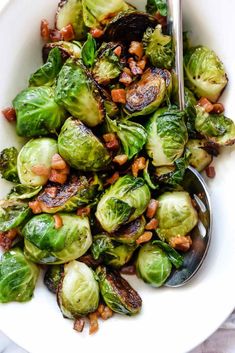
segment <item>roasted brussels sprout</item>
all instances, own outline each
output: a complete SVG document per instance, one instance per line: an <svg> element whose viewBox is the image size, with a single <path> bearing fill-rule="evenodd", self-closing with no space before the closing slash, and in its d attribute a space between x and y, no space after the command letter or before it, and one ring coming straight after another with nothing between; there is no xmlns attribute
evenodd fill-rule
<svg viewBox="0 0 235 353"><path fill-rule="evenodd" d="M129 222L134 220L140 216L146 209L150 200L151 195L148 187L142 178L136 178L129 175L124 176L119 178L105 193L101 198L99 202L97 207L96 216L101 225L106 232L111 233L115 231L122 225Z"/></svg>
<svg viewBox="0 0 235 353"><path fill-rule="evenodd" d="M30 215L31 211L27 203L22 202L13 200L2 200L4 201L0 201L0 232L4 232L10 230L19 226L24 222L25 222Z"/></svg>
<svg viewBox="0 0 235 353"><path fill-rule="evenodd" d="M138 313L141 309L142 301L138 294L123 277L121 277L119 273L115 271L111 271L107 268L99 266L96 271L99 279L99 283L100 289L103 299L108 307L114 311L120 314L129 315L133 315Z"/></svg>
<svg viewBox="0 0 235 353"><path fill-rule="evenodd" d="M107 131L116 133L121 142L123 148L124 154L128 156L128 160L129 159L133 158L137 153L141 151L146 142L147 138L147 132L143 126L135 122L126 119L118 120L111 120L107 115L106 120Z"/></svg>
<svg viewBox="0 0 235 353"><path fill-rule="evenodd" d="M27 258L37 263L44 264L59 264L68 262L78 258L84 254L92 244L92 240L89 221L87 217L81 217L71 214L60 213L56 215L61 221L61 228L56 227L56 220L54 215L44 214L36 215L27 222L22 231L22 233L25 239L25 254Z"/></svg>
<svg viewBox="0 0 235 353"><path fill-rule="evenodd" d="M235 142L235 123L230 119L226 117L222 114L218 115L219 114L211 114L207 113L203 107L197 106L196 111L197 109L197 115L195 121L195 126L196 130L208 140L220 146L233 145Z"/></svg>
<svg viewBox="0 0 235 353"><path fill-rule="evenodd" d="M162 166L173 165L174 161L181 157L184 151L185 145L188 139L187 129L184 122L184 113L175 108L161 108L152 116L147 124L146 128L148 134L146 146L146 150L149 157L153 159L153 165L157 167Z"/></svg>
<svg viewBox="0 0 235 353"><path fill-rule="evenodd" d="M195 227L198 221L198 216L197 212L193 206L192 201L189 194L185 191L173 191L163 193L158 199L159 203L159 207L157 209L156 218L158 219L159 225L158 223L157 233L160 239L170 242L172 238L177 237L182 237L188 235L191 230Z"/></svg>
<svg viewBox="0 0 235 353"><path fill-rule="evenodd" d="M168 7L167 0L147 0L146 8L146 12L147 12L153 15L156 15L157 12L159 12L161 16L167 16L167 9Z"/></svg>
<svg viewBox="0 0 235 353"><path fill-rule="evenodd" d="M44 283L48 289L50 291L55 294L57 293L57 290L60 282L63 275L64 270L64 266L62 265L50 265L46 271L45 274L44 279Z"/></svg>
<svg viewBox="0 0 235 353"><path fill-rule="evenodd" d="M103 101L96 85L92 78L87 73L81 62L68 59L59 74L55 94L55 99L57 103L63 105L70 113L74 117L79 119L89 127L94 127L103 121L104 117L104 108Z"/></svg>
<svg viewBox="0 0 235 353"><path fill-rule="evenodd" d="M79 59L81 56L81 50L82 46L79 42L75 41L71 42L63 41L60 41L56 42L46 43L43 47L42 51L42 55L44 64L47 60L50 53L52 49L57 48L60 50L61 56L64 63L69 57L74 57L72 58Z"/></svg>
<svg viewBox="0 0 235 353"><path fill-rule="evenodd" d="M29 83L29 85L34 87L43 86L52 86L55 82L55 80L58 74L61 69L63 64L62 57L61 53L58 47L54 47L50 52L48 56L47 62L42 66L34 73L30 76Z"/></svg>
<svg viewBox="0 0 235 353"><path fill-rule="evenodd" d="M196 139L192 139L187 142L186 147L190 152L189 163L193 167L200 172L204 170L212 161L213 158L211 154L208 153L206 149L208 145L208 141L204 139L200 140Z"/></svg>
<svg viewBox="0 0 235 353"><path fill-rule="evenodd" d="M148 28L144 35L143 40L145 51L146 56L149 58L151 64L156 67L160 68L171 69L173 65L174 57L172 38L171 36L162 34L162 30L161 25L159 25L154 29Z"/></svg>
<svg viewBox="0 0 235 353"><path fill-rule="evenodd" d="M186 78L186 85L199 97L204 97L208 98L212 102L216 102L227 84L228 80L222 63L215 53L207 47L203 46L197 46L189 49L186 53L184 57L184 66Z"/></svg>
<svg viewBox="0 0 235 353"><path fill-rule="evenodd" d="M93 271L88 266L81 262L76 261L72 261L64 266L64 274L59 285L57 297L58 304L64 317L75 319L81 316L89 314L87 313L93 312L97 309L99 302L99 286L94 275Z"/></svg>
<svg viewBox="0 0 235 353"><path fill-rule="evenodd" d="M86 171L97 171L105 169L111 163L111 158L107 150L98 138L94 135L92 131L85 126L82 122L76 119L68 118L62 128L61 132L58 139L58 146L60 155L64 158L69 165L79 170Z"/></svg>
<svg viewBox="0 0 235 353"><path fill-rule="evenodd" d="M144 232L145 227L146 223L145 218L142 216L131 222L126 225L120 227L118 231L117 231L111 235L112 239L118 242L129 245L133 245L136 244L136 241Z"/></svg>
<svg viewBox="0 0 235 353"><path fill-rule="evenodd" d="M32 298L34 289L38 278L39 270L37 266L33 263L25 258L23 253L20 248L16 248L4 253L1 258L0 267L0 302L5 303L13 301L22 302L26 302Z"/></svg>
<svg viewBox="0 0 235 353"><path fill-rule="evenodd" d="M150 284L155 287L159 287L162 286L171 273L172 265L167 255L160 247L155 244L151 243L145 243L140 249L136 263L137 275L145 282Z"/></svg>
<svg viewBox="0 0 235 353"><path fill-rule="evenodd" d="M10 147L12 148L6 148L0 152L0 173L2 177L3 178L9 181L16 183L20 180L19 179L17 171L17 160L18 152L16 148L14 147Z"/></svg>
<svg viewBox="0 0 235 353"><path fill-rule="evenodd" d="M59 31L60 30L68 25L72 25L76 40L81 40L85 38L86 37L87 29L83 20L83 9L82 0L60 0L57 11L56 16L56 27Z"/></svg>
<svg viewBox="0 0 235 353"><path fill-rule="evenodd" d="M25 200L30 199L36 195L41 191L42 187L43 186L33 187L21 184L17 184L12 188L10 192L7 196L8 199L13 200Z"/></svg>
<svg viewBox="0 0 235 353"><path fill-rule="evenodd" d="M22 148L19 153L17 161L17 168L19 177L21 184L29 186L36 187L44 185L47 183L49 176L49 172L51 167L52 157L57 153L58 153L56 140L49 138L44 137L44 138L33 139L27 142ZM35 169L39 168L38 167L43 168L45 172L41 173L37 173Z"/></svg>
<svg viewBox="0 0 235 353"><path fill-rule="evenodd" d="M19 93L13 101L13 105L16 111L17 119L17 124L16 129L18 135L26 137L32 137L43 136L47 135L51 133L55 133L60 128L64 121L67 115L64 109L55 102L54 97L54 91L52 88L43 86L44 87L31 87L26 89Z"/></svg>
<svg viewBox="0 0 235 353"><path fill-rule="evenodd" d="M94 66L92 72L95 79L99 84L106 85L110 83L111 81L119 76L122 70L123 65L121 63L120 57L115 54L114 51L119 45L120 47L120 43L115 43L112 42L108 43L103 43L97 52L97 54Z"/></svg>

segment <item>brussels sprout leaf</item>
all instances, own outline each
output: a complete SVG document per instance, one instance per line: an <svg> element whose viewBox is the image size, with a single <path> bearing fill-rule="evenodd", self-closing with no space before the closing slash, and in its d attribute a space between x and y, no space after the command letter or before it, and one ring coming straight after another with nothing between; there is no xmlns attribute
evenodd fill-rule
<svg viewBox="0 0 235 353"><path fill-rule="evenodd" d="M109 251L113 249L114 247L112 241L110 237L104 234L105 235L99 235L94 237L91 249L92 254L95 260L99 259L100 255L101 255L107 251Z"/></svg>
<svg viewBox="0 0 235 353"><path fill-rule="evenodd" d="M154 15L158 12L163 16L167 16L167 1L165 0L147 0L146 11L151 14Z"/></svg>
<svg viewBox="0 0 235 353"><path fill-rule="evenodd" d="M17 184L19 185L14 186L11 190L7 197L9 199L20 200L29 199L36 195L41 191L42 187L43 186L33 187L21 184Z"/></svg>
<svg viewBox="0 0 235 353"><path fill-rule="evenodd" d="M84 44L82 48L81 55L84 65L88 67L92 67L94 63L96 54L96 42L94 38L93 38L91 34L88 34L87 40Z"/></svg>
<svg viewBox="0 0 235 353"><path fill-rule="evenodd" d="M31 213L31 211L27 203L20 202L8 200L4 200L0 202L0 231L4 232L17 227L21 225L27 218Z"/></svg>
<svg viewBox="0 0 235 353"><path fill-rule="evenodd" d="M183 256L182 256L174 249L166 243L162 241L158 240L155 240L151 243L158 245L167 255L172 264L178 269L179 268L183 265Z"/></svg>
<svg viewBox="0 0 235 353"><path fill-rule="evenodd" d="M18 152L16 148L14 147L10 147L12 148L7 148L3 150L0 154L0 173L5 180L11 181L15 183L19 182L19 180L17 170L17 158Z"/></svg>

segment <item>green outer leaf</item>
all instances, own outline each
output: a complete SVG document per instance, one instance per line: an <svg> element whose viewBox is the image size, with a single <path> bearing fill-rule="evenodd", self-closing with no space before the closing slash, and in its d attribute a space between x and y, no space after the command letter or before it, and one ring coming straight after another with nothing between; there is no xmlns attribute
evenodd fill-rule
<svg viewBox="0 0 235 353"><path fill-rule="evenodd" d="M16 248L4 253L2 256L0 264L0 302L3 303L12 302L10 301L24 302L30 300L32 296L35 287L39 272L39 270L37 266L25 258L21 249Z"/></svg>
<svg viewBox="0 0 235 353"><path fill-rule="evenodd" d="M159 10L159 13L163 16L167 16L168 11L166 10L168 9L167 5L167 1L165 0L147 0L146 11L147 12L153 15L155 15Z"/></svg>
<svg viewBox="0 0 235 353"><path fill-rule="evenodd" d="M43 186L34 187L28 186L21 184L16 184L11 190L7 196L7 199L14 200L22 200L29 199L36 195L41 191L42 187Z"/></svg>
<svg viewBox="0 0 235 353"><path fill-rule="evenodd" d="M167 255L172 264L177 268L175 269L179 269L183 264L184 259L182 255L181 255L174 249L166 243L162 241L159 240L155 240L151 243L158 245Z"/></svg>
<svg viewBox="0 0 235 353"><path fill-rule="evenodd" d="M3 178L7 180L15 183L19 182L19 179L17 171L17 158L18 152L16 148L14 147L10 147L12 148L6 148L0 152L0 173L2 177Z"/></svg>
<svg viewBox="0 0 235 353"><path fill-rule="evenodd" d="M159 185L152 182L150 172L149 174L148 168L149 164L149 160L147 160L146 163L146 165L143 171L143 177L145 181L150 188L151 189L155 190L159 188Z"/></svg>
<svg viewBox="0 0 235 353"><path fill-rule="evenodd" d="M87 39L82 48L81 55L84 65L88 67L92 67L94 63L96 55L96 42L95 40L89 32L87 38Z"/></svg>
<svg viewBox="0 0 235 353"><path fill-rule="evenodd" d="M100 256L107 251L113 250L114 246L110 237L105 234L101 234L93 237L93 243L92 241L91 251L93 256L95 260L99 259Z"/></svg>
<svg viewBox="0 0 235 353"><path fill-rule="evenodd" d="M8 231L21 225L23 225L21 224L27 220L27 219L31 214L31 210L28 205L27 203L19 202L13 200L13 201L4 200L0 202L0 232L3 232Z"/></svg>

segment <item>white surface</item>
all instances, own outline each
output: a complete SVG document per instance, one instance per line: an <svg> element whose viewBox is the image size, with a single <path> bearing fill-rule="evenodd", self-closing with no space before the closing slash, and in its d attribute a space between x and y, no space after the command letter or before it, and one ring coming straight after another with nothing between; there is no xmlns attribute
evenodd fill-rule
<svg viewBox="0 0 235 353"><path fill-rule="evenodd" d="M56 351L57 353L85 351L109 352L112 346L112 352L129 351L141 352L146 349L146 344L161 353L184 353L195 347L219 327L233 309L235 302L235 281L233 281L235 264L235 244L234 240L235 228L233 204L235 196L234 184L235 176L234 160L235 150L229 147L215 162L217 175L209 184L214 213L214 231L210 250L203 267L194 280L186 287L175 289L155 289L148 287L138 280L130 280L143 298L143 309L140 315L130 318L118 316L101 324L99 333L90 337L86 329L81 335L72 330L72 321L63 319L54 298L39 281L33 300L26 304L8 304L0 306L0 329L31 353L52 352ZM33 5L31 0L11 0L2 13L0 19L0 31L2 39L0 43L1 60L0 73L0 109L11 104L12 98L27 85L27 77L40 65L41 47L39 32L40 19L47 17L53 21L57 0L34 0ZM224 62L230 81L224 97L227 115L233 118L235 111L235 103L234 99L235 83L234 49L233 44L234 1L224 0L222 10L220 0L184 0L184 15L186 26L192 29L195 41L206 44L215 50ZM1 118L0 141L1 147L17 145L13 128ZM0 194L6 193L6 184L1 181ZM142 3L141 0L133 3Z"/></svg>

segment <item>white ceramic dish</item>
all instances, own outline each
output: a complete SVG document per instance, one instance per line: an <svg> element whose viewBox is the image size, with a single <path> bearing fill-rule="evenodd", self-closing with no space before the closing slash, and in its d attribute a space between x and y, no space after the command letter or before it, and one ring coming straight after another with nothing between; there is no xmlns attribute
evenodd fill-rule
<svg viewBox="0 0 235 353"><path fill-rule="evenodd" d="M74 353L79 351L110 352L130 351L141 352L149 349L163 353L184 353L192 349L215 331L235 307L235 281L234 277L235 261L235 245L234 236L235 232L234 211L235 187L235 150L229 147L215 162L217 175L215 179L208 181L214 213L214 226L210 250L202 268L192 282L184 287L176 289L163 288L156 290L131 277L130 281L143 298L143 308L141 314L133 318L122 317L117 315L112 319L100 324L100 330L95 336L89 336L87 330L78 335L72 328L72 321L63 319L55 299L39 281L33 300L25 304L12 303L0 306L0 329L31 353L67 352ZM0 31L1 35L0 48L1 57L0 74L0 109L10 105L13 97L26 86L28 77L41 63L41 43L39 33L39 26L41 18L48 18L52 22L58 0L15 0L11 0L2 11L0 17ZM234 48L233 44L235 3L230 0L224 0L221 8L221 0L184 0L184 14L185 28L192 30L194 42L207 45L214 49L224 62L230 81L223 99L228 117L235 117L235 102L234 98L235 84ZM0 148L20 144L11 125L1 118L0 123ZM5 195L9 188L8 184L0 180L0 196ZM143 0L129 1L143 7Z"/></svg>

